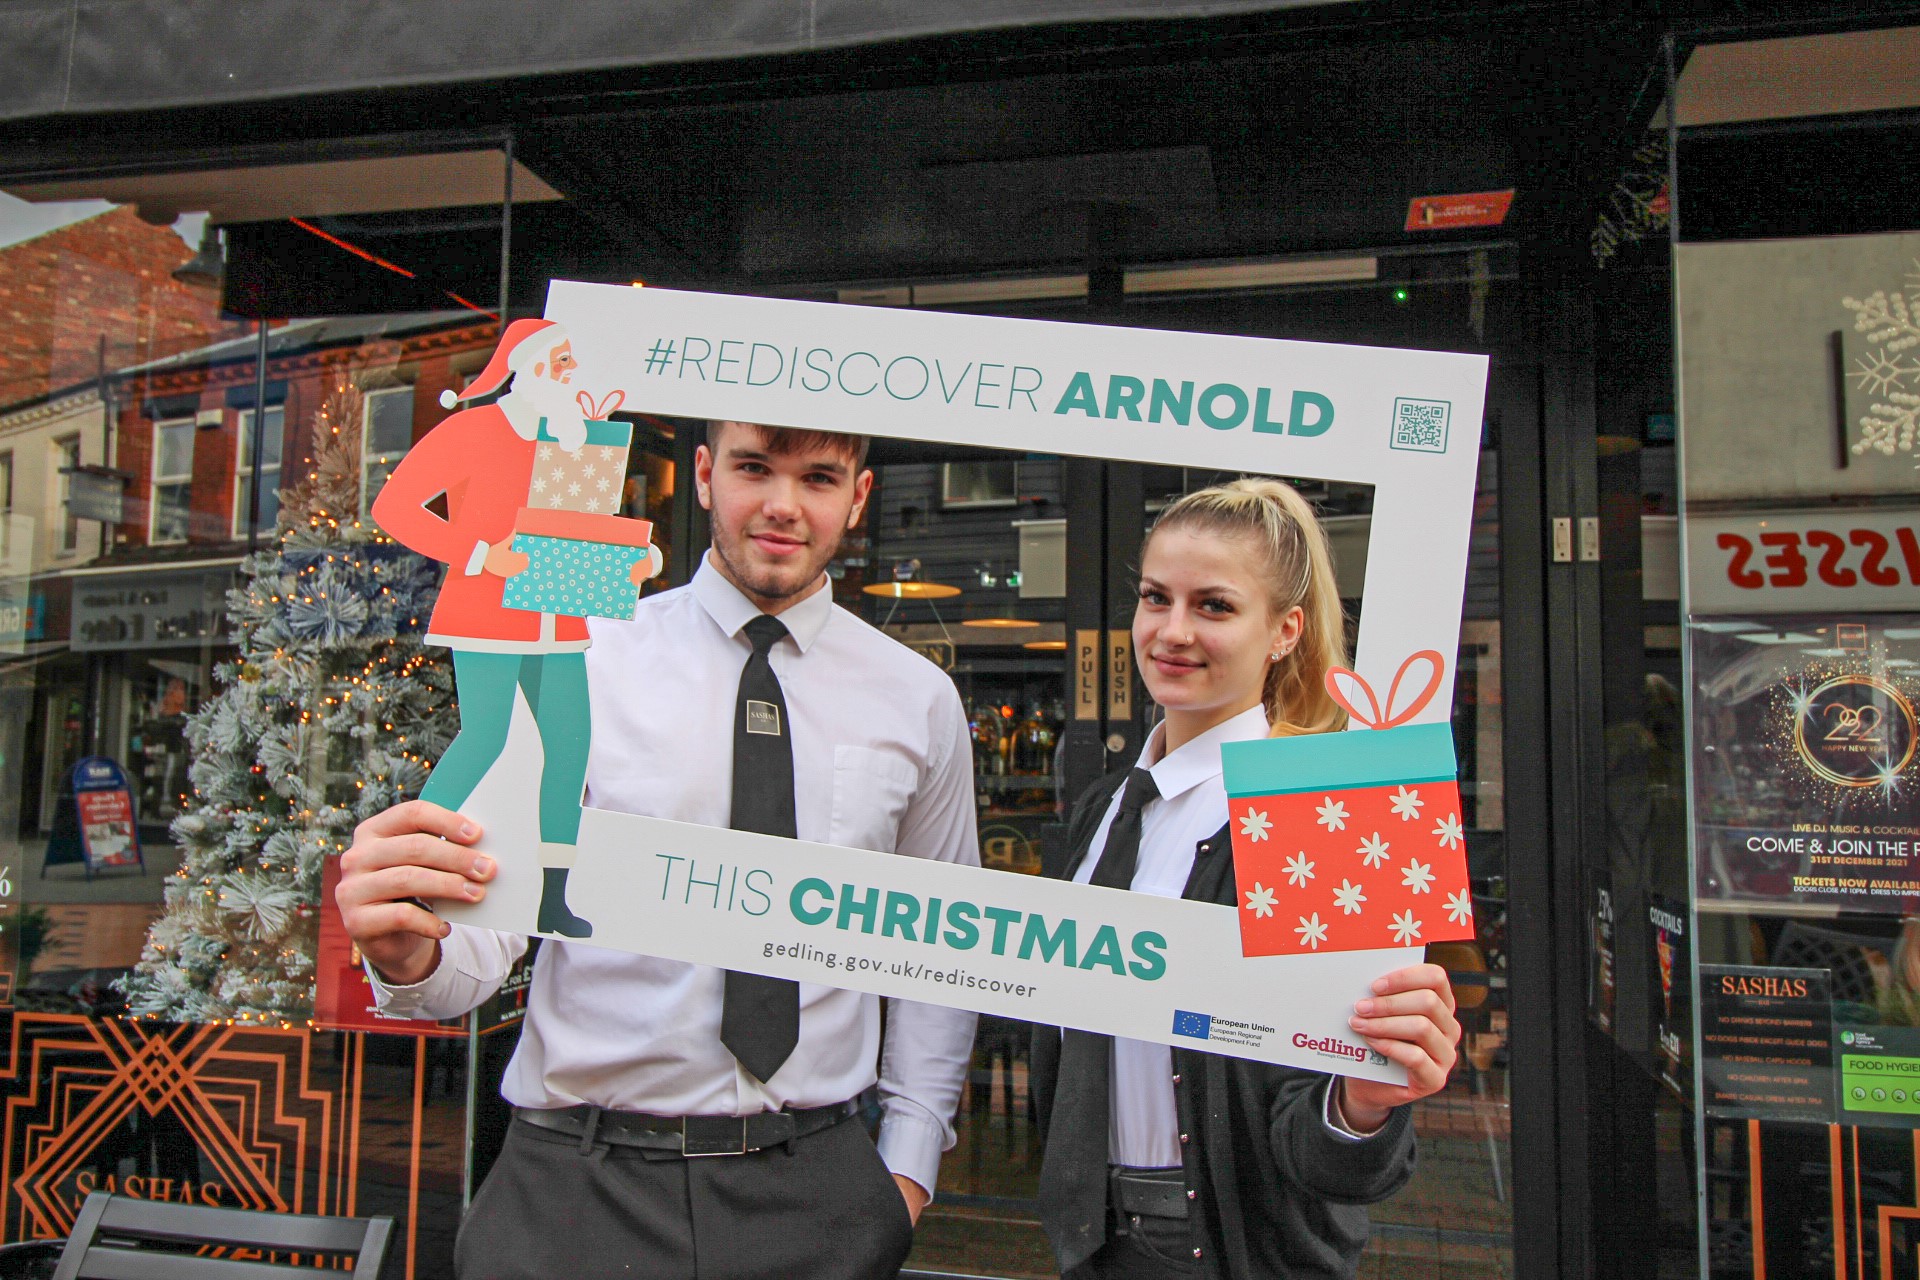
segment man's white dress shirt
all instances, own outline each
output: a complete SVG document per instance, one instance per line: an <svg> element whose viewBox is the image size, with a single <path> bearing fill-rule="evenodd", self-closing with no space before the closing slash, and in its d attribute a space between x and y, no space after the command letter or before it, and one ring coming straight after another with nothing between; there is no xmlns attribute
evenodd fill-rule
<svg viewBox="0 0 1920 1280"><path fill-rule="evenodd" d="M724 970L547 939L536 962L523 1033L502 1084L502 1096L519 1107L554 1108L583 1103L664 1115L735 1115L833 1104L859 1095L878 1079L884 1116L878 1146L887 1167L932 1191L969 1061L976 1019L974 1013L891 999L883 1045L878 997L802 982L799 1041L789 1060L764 1084L742 1069L720 1041ZM777 616L790 632L768 655L787 704L799 839L978 865L971 748L964 711L950 679L936 667L833 603L824 584ZM705 561L688 586L645 598L631 622L593 619L587 654L593 735L586 790L587 806L720 827L729 826L734 716L739 677L752 648L742 628L761 611ZM493 993L527 945L522 936L455 925L433 974L409 988L373 984L383 1011L434 1020L463 1014Z"/></svg>
<svg viewBox="0 0 1920 1280"><path fill-rule="evenodd" d="M1263 706L1254 706L1163 755L1165 722L1152 730L1135 765L1150 771L1160 795L1142 810L1141 840L1131 890L1171 898L1181 898L1193 867L1197 845L1218 832L1228 819L1221 750L1224 743L1262 739L1271 732ZM1115 1036L1110 1072L1109 1145L1111 1162L1134 1167L1173 1167L1182 1163L1170 1046ZM1090 882L1124 795L1124 786L1116 791L1073 878L1080 883ZM1361 1138L1339 1118L1329 1090L1323 1106L1328 1125L1344 1137Z"/></svg>

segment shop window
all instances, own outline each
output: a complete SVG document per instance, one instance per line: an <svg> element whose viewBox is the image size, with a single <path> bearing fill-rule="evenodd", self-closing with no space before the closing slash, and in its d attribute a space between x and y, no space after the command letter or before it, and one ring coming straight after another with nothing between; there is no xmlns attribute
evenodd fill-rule
<svg viewBox="0 0 1920 1280"><path fill-rule="evenodd" d="M139 821L152 828L162 827L180 814L182 798L190 789L187 771L191 756L185 732L187 716L197 708L204 695L206 672L191 656L167 658L140 656L130 660L127 756L136 793Z"/></svg>
<svg viewBox="0 0 1920 1280"><path fill-rule="evenodd" d="M80 466L80 437L74 435L60 438L54 442L59 479L59 496L61 516L59 551L63 554L71 553L78 549L78 518L71 514L69 502L72 470ZM11 507L11 481L9 475L8 488L8 506Z"/></svg>
<svg viewBox="0 0 1920 1280"><path fill-rule="evenodd" d="M941 504L944 509L957 509L1014 505L1018 502L1019 466L1018 461L996 459L980 461L951 462L942 465Z"/></svg>
<svg viewBox="0 0 1920 1280"><path fill-rule="evenodd" d="M413 388L409 385L370 391L366 394L362 446L361 516L364 520L372 504L396 465L411 447L413 420Z"/></svg>
<svg viewBox="0 0 1920 1280"><path fill-rule="evenodd" d="M184 542L188 535L192 464L196 423L191 417L155 423L154 432L149 542L155 545ZM69 515L62 540L77 538L77 522ZM63 465L78 465L78 440L74 438L72 459ZM63 540L63 549L71 549L75 543ZM63 478L63 505L66 482Z"/></svg>
<svg viewBox="0 0 1920 1280"><path fill-rule="evenodd" d="M279 512L279 493L284 435L284 406L269 406L266 411L261 439L261 492L256 530L270 531L276 526ZM253 411L249 409L239 414L239 441L233 514L233 533L235 537L247 537L249 512L253 509L251 495L254 432Z"/></svg>

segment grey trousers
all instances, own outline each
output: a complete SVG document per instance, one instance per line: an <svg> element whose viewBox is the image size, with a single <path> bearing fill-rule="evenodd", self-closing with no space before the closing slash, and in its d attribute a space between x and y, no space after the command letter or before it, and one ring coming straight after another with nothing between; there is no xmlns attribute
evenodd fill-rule
<svg viewBox="0 0 1920 1280"><path fill-rule="evenodd" d="M456 1273L460 1280L548 1280L555 1277L644 1277L648 1280L889 1280L897 1274L911 1246L912 1228L904 1200L861 1124L851 1119L784 1147L743 1155L695 1158L602 1145L583 1155L578 1140L515 1120L497 1161L463 1220L456 1248Z"/></svg>
<svg viewBox="0 0 1920 1280"><path fill-rule="evenodd" d="M1192 1256L1192 1244L1187 1221L1142 1216L1120 1226L1103 1246L1070 1274L1069 1280L1180 1280L1201 1275L1200 1263Z"/></svg>

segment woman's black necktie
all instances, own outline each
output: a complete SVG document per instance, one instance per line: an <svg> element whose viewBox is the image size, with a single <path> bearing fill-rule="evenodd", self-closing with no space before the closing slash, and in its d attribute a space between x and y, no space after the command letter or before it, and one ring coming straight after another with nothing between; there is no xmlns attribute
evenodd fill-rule
<svg viewBox="0 0 1920 1280"><path fill-rule="evenodd" d="M790 838L796 837L794 773L789 719L781 687L768 658L771 647L790 632L777 618L761 614L743 628L753 647L740 677L734 725L731 828ZM720 1038L744 1068L762 1082L769 1080L792 1053L799 1037L799 984L790 980L727 970Z"/></svg>
<svg viewBox="0 0 1920 1280"><path fill-rule="evenodd" d="M1081 1264L1104 1244L1107 1237L1111 1036L1066 1028L1063 1033L1059 1071L1039 1187L1039 1206L1044 1227L1063 1273ZM1128 777L1120 809L1110 827L1103 851L1088 883L1104 887L1129 889L1137 868L1144 806L1160 795L1150 772L1136 767Z"/></svg>

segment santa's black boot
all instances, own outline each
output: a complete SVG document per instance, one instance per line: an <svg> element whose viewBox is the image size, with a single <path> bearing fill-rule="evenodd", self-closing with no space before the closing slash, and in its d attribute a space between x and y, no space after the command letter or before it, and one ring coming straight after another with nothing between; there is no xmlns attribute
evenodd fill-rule
<svg viewBox="0 0 1920 1280"><path fill-rule="evenodd" d="M566 903L566 886L569 874L569 868L543 868L543 891L537 919L537 930L542 933L555 934L570 938L586 938L591 936L593 931L591 924L573 913Z"/></svg>

